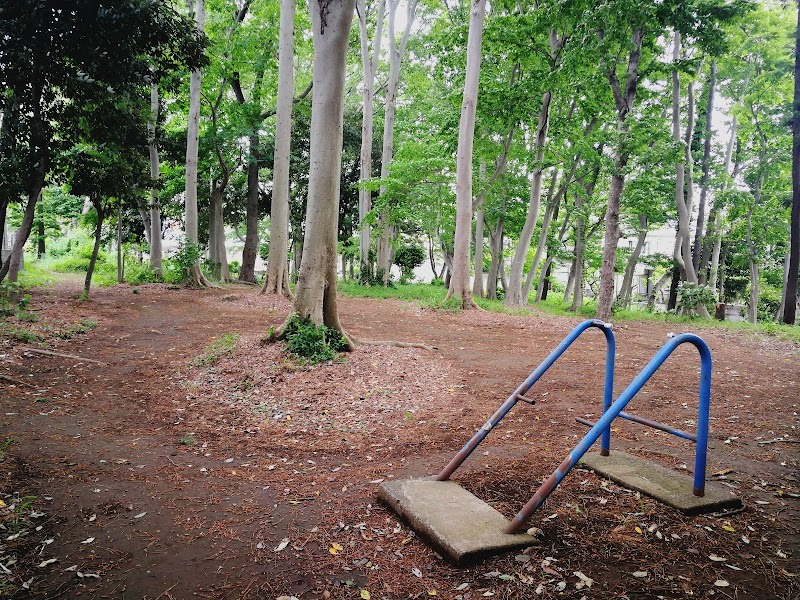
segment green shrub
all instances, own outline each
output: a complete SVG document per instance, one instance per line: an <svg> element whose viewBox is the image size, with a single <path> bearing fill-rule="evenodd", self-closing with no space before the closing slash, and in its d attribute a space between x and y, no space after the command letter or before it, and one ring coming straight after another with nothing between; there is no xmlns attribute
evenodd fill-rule
<svg viewBox="0 0 800 600"><path fill-rule="evenodd" d="M444 287L444 279L440 278L435 278L430 281L429 285L433 286L437 286Z"/></svg>
<svg viewBox="0 0 800 600"><path fill-rule="evenodd" d="M159 279L156 274L150 267L149 263L145 262L140 262L134 259L130 262L126 262L125 266L124 275L125 282L133 285L137 285L145 283L151 283L158 282Z"/></svg>
<svg viewBox="0 0 800 600"><path fill-rule="evenodd" d="M413 270L417 267L423 264L426 257L426 252L422 246L415 244L403 244L396 249L394 259L394 263L400 267L402 275L401 283L405 283L413 277Z"/></svg>
<svg viewBox="0 0 800 600"><path fill-rule="evenodd" d="M716 296L714 292L711 288L687 282L682 282L678 289L678 301L676 307L680 311L686 313L693 313L698 304L703 304L708 309L713 312L713 308L716 301Z"/></svg>
<svg viewBox="0 0 800 600"><path fill-rule="evenodd" d="M328 361L337 358L340 352L347 350L348 346L347 342L337 330L323 326L315 326L309 320L301 318L295 314L287 323L285 334L287 351L299 359L306 360L312 364Z"/></svg>
<svg viewBox="0 0 800 600"><path fill-rule="evenodd" d="M171 258L170 262L174 269L181 274L179 281L186 283L189 279L189 271L197 262L201 256L199 245L195 243L190 242L184 238L179 243L177 251Z"/></svg>

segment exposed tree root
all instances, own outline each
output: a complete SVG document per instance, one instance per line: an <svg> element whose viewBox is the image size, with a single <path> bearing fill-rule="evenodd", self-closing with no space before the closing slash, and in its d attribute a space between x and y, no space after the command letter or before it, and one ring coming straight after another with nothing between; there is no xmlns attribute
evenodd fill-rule
<svg viewBox="0 0 800 600"><path fill-rule="evenodd" d="M363 345L367 345L390 346L404 348L419 348L431 351L437 350L438 347L422 343L397 341L393 340L360 340L352 339L356 344Z"/></svg>

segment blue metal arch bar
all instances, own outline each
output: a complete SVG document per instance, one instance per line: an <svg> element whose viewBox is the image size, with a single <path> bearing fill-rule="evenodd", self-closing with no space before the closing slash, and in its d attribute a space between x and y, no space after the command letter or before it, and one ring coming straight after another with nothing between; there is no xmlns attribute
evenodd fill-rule
<svg viewBox="0 0 800 600"><path fill-rule="evenodd" d="M506 533L516 533L535 510L541 505L597 439L610 430L610 424L621 412L677 347L685 343L690 343L698 349L701 361L698 419L698 427L696 437L696 449L693 492L695 496L704 496L710 404L712 362L710 350L705 342L699 337L693 334L682 334L672 338L666 343L622 393L604 413L558 468L543 484L514 518L506 529Z"/></svg>
<svg viewBox="0 0 800 600"><path fill-rule="evenodd" d="M442 481L448 479L454 472L516 404L521 401L533 404L533 400L525 397L525 393L531 388L584 331L590 328L598 328L603 332L607 344L603 406L605 411L612 406L615 351L615 340L611 324L595 319L590 319L579 324L522 383L471 438L466 444L437 476L436 480ZM602 443L604 455L608 455L610 442L610 426L606 426L602 434L603 438Z"/></svg>

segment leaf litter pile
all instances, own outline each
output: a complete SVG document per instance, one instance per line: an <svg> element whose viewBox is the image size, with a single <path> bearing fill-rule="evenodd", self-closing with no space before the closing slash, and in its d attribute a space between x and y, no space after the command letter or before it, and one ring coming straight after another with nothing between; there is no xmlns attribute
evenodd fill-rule
<svg viewBox="0 0 800 600"><path fill-rule="evenodd" d="M39 494L35 506L25 508L47 523L38 533L29 512L23 537L0 531L0 569L12 572L18 594L108 595L138 589L133 579L138 553L178 556L189 575L198 568L208 573L189 588L186 579L152 588L166 598L461 598L799 598L797 409L796 380L779 389L762 369L779 355L794 352L785 365L797 361L796 348L731 332L703 331L716 355L709 478L732 489L746 501L744 513L687 517L579 468L573 471L528 524L540 543L525 550L457 568L445 561L375 498L381 481L436 474L530 369L522 354L536 345L535 365L575 323L565 319L479 314L465 316L421 310L395 302L344 300L356 337L376 337L371 327L382 322L389 326L382 338L401 336L438 345L438 350L363 345L340 359L309 367L286 355L281 344L262 344L268 325L281 323L290 308L287 302L243 292L220 302L220 292L171 292L149 285L141 296L151 294L167 322L192 302L192 319L208 328L174 326L176 342L165 322L152 327L148 338L172 351L167 361L136 378L136 419L85 425L99 435L123 427L138 449L149 434L170 440L152 466L146 458L84 460L62 468L100 493L106 477L123 478L148 490L146 497L85 505L77 528L65 509L75 501L46 495L32 481L63 476L45 461L32 469L15 456L4 483L6 506L23 493ZM586 431L573 418L597 419L598 383L575 374L586 357L566 354L567 368L549 374L535 389L536 407L518 406L452 478L509 517L516 513ZM636 411L691 431L695 428L697 377L693 365L690 376L668 370L637 396ZM612 445L688 474L693 462L692 444L640 426L614 423ZM86 344L112 344L118 354L101 355L117 368L123 363L126 342L144 354L133 324L111 314L131 299L115 287L98 307L102 332L86 332ZM109 419L122 417L120 405L84 395L104 376L98 366L95 377L83 379L85 393L54 402L50 419L90 405ZM626 346L648 351L618 353L618 381L628 382L661 341L663 330L630 337ZM749 365L726 359L726 352L759 352ZM116 535L97 535L91 526L118 527ZM117 548L120 535L142 541ZM57 549L74 529L69 550ZM258 326L241 329L232 324L249 320ZM57 350L78 353L74 345L59 344ZM20 381L25 366L7 375ZM13 385L15 394L33 393ZM510 381L498 390L496 378Z"/></svg>

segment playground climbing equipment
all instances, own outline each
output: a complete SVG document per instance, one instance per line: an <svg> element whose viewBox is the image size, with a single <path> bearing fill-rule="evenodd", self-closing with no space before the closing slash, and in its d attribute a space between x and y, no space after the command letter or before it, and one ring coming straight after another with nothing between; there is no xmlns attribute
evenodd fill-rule
<svg viewBox="0 0 800 600"><path fill-rule="evenodd" d="M425 495L436 490L435 483L447 484L451 486L439 502L444 503L457 497L463 501L461 488L454 494L450 477L488 435L519 402L534 405L535 401L529 394L532 387L577 339L589 329L598 329L603 333L606 343L605 373L602 416L594 423L581 418L577 421L591 428L588 432L510 522L503 519L505 524L504 533L524 537L517 533L533 512L537 510L597 440L601 440L599 455L610 463L611 422L618 417L652 427L696 443L692 494L696 499L686 504L696 513L706 492L705 478L708 441L712 362L710 350L701 338L693 334L673 335L618 397L613 400L616 343L611 324L598 320L587 320L575 327L565 338L515 390L433 480L424 481ZM628 404L672 353L683 344L693 345L698 351L700 359L700 379L697 430L693 435L653 420L624 412ZM430 538L447 538L446 534L440 534L437 523L430 524L422 513L432 508L422 508L423 504L431 505L429 499L420 499L424 494L407 493L410 485L424 480L408 480L382 485L380 496L414 524L422 521ZM667 469L617 452L614 456L646 464L640 470L648 472L661 470L661 482L654 489L671 488L671 494L684 494L681 481L675 493L678 476ZM714 499L705 503L709 506L727 506L729 499L714 490ZM640 489L660 499L657 492L650 493L650 487L645 485ZM667 503L682 509L682 502L674 503L664 499ZM446 547L453 540L441 539L442 545ZM501 543L493 549L505 549ZM456 559L462 555L454 552Z"/></svg>

